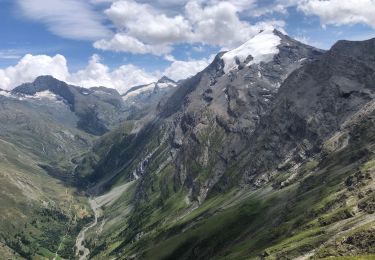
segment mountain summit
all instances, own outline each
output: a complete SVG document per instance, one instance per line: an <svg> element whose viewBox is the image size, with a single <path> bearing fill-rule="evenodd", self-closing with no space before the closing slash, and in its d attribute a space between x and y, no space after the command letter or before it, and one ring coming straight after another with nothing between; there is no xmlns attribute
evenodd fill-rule
<svg viewBox="0 0 375 260"><path fill-rule="evenodd" d="M280 45L282 39L278 35L277 31L271 30L267 30L261 32L245 43L239 47L233 50L226 52L222 57L224 64L224 70L227 74L230 70L236 69L240 66L248 66L251 64L258 64L262 62L268 62L272 60L275 55L279 53L278 45Z"/></svg>
<svg viewBox="0 0 375 260"><path fill-rule="evenodd" d="M112 140L121 140L101 151L102 158L91 165L77 168L76 174L91 185L90 192L105 196L122 187L127 192L133 191L133 198L117 199L106 206L103 216L110 222L104 224L103 238L117 228L119 233L93 247L105 249L97 254L98 258L108 255L132 255L146 259L211 259L225 257L231 259L254 258L293 258L307 254L326 256L340 252L332 235L347 231L352 222L355 235L346 234L352 238L343 244L343 249L359 244L359 237L366 237L364 244L355 248L356 255L368 251L373 238L367 238L372 228L362 231L363 219L370 221L372 194L369 190L373 182L372 161L374 157L369 147L374 143L372 128L373 100L372 74L374 76L372 42L340 42L327 52L317 49L294 40L278 31L264 31L235 50L219 54L205 70L179 84L168 100L160 105L160 112L151 122L126 137L114 136ZM119 202L131 206L132 210L121 220L117 219ZM82 161L90 161L100 155L94 151ZM368 195L358 197L358 192ZM371 56L362 59L363 54ZM116 250L109 249L116 244ZM104 143L111 143L107 138Z"/></svg>
<svg viewBox="0 0 375 260"><path fill-rule="evenodd" d="M375 39L360 42L340 41L327 52L299 42L276 30L265 30L234 50L219 53L208 67L192 77L177 83L165 77L153 83L132 88L122 96L116 91L101 87L86 89L64 83L48 76L39 77L34 82L21 85L10 92L0 91L0 169L6 169L1 182L6 191L0 198L9 213L0 224L0 243L6 245L6 250L29 258L41 255L56 256L58 252L66 258L115 259L297 259L345 256L356 257L374 254L375 120ZM58 234L61 239L51 239L50 234ZM11 226L14 220L22 224Z"/></svg>

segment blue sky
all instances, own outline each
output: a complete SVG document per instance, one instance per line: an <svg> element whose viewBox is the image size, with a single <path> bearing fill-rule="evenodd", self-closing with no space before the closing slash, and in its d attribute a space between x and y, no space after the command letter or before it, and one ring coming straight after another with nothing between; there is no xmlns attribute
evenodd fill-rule
<svg viewBox="0 0 375 260"><path fill-rule="evenodd" d="M61 79L84 86L103 85L123 91L132 86L154 80L164 74L178 80L192 75L206 66L217 52L234 48L253 36L261 29L275 27L302 41L320 48L328 49L339 39L360 40L375 37L375 0L369 0L237 0L228 1L210 0L205 1L199 0L85 0L0 0L0 80L0 88L9 89L40 74L51 74Z"/></svg>

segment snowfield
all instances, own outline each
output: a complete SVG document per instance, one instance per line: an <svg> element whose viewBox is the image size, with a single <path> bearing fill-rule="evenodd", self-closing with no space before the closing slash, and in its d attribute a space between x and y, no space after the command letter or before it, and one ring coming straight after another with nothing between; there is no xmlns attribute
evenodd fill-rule
<svg viewBox="0 0 375 260"><path fill-rule="evenodd" d="M227 73L233 70L238 68L239 63L244 63L250 55L253 59L248 61L245 65L258 64L262 62L268 62L272 60L275 55L279 53L279 49L277 47L281 42L281 38L273 33L273 30L266 30L258 34L248 41L239 47L233 50L229 51L222 56L222 60L224 61L224 72Z"/></svg>

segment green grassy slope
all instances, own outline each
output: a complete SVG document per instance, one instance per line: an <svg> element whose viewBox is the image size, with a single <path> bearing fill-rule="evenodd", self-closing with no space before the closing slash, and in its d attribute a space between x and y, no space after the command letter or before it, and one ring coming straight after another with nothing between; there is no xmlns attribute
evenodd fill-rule
<svg viewBox="0 0 375 260"><path fill-rule="evenodd" d="M12 144L0 139L0 183L2 190L0 197L0 241L9 254L19 255L23 258L41 259L45 257L52 259L56 255L68 258L74 255L73 249L76 236L82 226L90 220L90 211L85 198L72 188L46 174L43 169L38 166L39 159Z"/></svg>
<svg viewBox="0 0 375 260"><path fill-rule="evenodd" d="M350 128L336 134L324 143L322 152L306 158L297 168L281 167L267 187L256 189L243 189L235 188L224 194L212 196L196 209L186 201L186 191L177 188L173 180L174 164L168 164L158 173L146 179L152 190L141 192L154 195L147 199L140 199L131 212L117 219L109 217L122 208L130 207L139 190L131 189L112 206L105 208L104 218L111 219L111 223L104 225L102 236L92 243L94 259L102 259L106 257L149 259L294 259L300 256L318 258L348 256L342 259L362 259L370 259L375 253L373 246L375 242L375 199L375 119L371 116L355 123ZM206 169L198 169L198 174L203 174Z"/></svg>
<svg viewBox="0 0 375 260"><path fill-rule="evenodd" d="M74 166L71 159L90 147L93 137L75 128L76 119L64 103L55 101L31 102L16 99L0 97L0 183L1 187L0 200L0 243L4 246L2 250L4 255L17 255L22 258L33 259L53 258L58 255L67 258L74 256L74 243L81 226L90 220L90 209L83 194L72 187L55 178L70 180L69 174Z"/></svg>

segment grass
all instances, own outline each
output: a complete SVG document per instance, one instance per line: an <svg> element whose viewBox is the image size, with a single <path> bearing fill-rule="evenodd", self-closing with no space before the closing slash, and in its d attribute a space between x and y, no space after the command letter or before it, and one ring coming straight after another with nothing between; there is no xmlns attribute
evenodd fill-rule
<svg viewBox="0 0 375 260"><path fill-rule="evenodd" d="M144 259L161 259L165 257L172 259L180 254L188 256L195 253L189 251L193 247L201 249L200 256L209 256L213 253L211 251L220 250L221 246L236 237L237 233L244 231L243 226L252 223L259 212L261 207L256 201L252 203L248 203L240 208L235 208L218 214L208 218L194 228L191 229L186 232L164 241L159 244L158 249L148 251ZM215 237L214 241L210 241L210 237Z"/></svg>
<svg viewBox="0 0 375 260"><path fill-rule="evenodd" d="M365 172L366 171L368 171L374 168L375 168L375 159L373 160L371 160L367 162L363 165L361 166L361 170Z"/></svg>
<svg viewBox="0 0 375 260"><path fill-rule="evenodd" d="M332 257L322 258L325 260L371 260L375 259L375 254L370 254L372 255L365 255L349 256L344 256Z"/></svg>
<svg viewBox="0 0 375 260"><path fill-rule="evenodd" d="M78 213L78 209L82 210L87 206L83 197L77 196L76 191L57 180L47 175L38 165L38 159L24 150L12 144L0 139L1 150L0 155L0 184L2 188L2 192L0 195L0 211L2 212L0 226L0 240L21 255L22 257L40 259L44 256L49 257L51 252L55 252L62 238L66 233L68 227L70 230L70 236L66 237L61 252L66 258L73 254L72 249L76 234L79 229L78 224L69 223L69 218L78 215L78 220L83 218L86 214Z"/></svg>
<svg viewBox="0 0 375 260"><path fill-rule="evenodd" d="M141 259L255 259L262 256L268 259L293 259L317 249L317 257L334 256L351 252L359 256L371 253L365 244L355 251L343 246L336 246L349 236L353 237L353 247L359 241L372 242L369 233L374 223L369 214L359 209L358 203L367 200L370 185L374 185L372 180L361 181L360 171L371 171L375 164L372 160L374 149L371 145L375 141L373 128L366 126L352 135L338 136L337 140L330 140L322 154L315 155L305 160L297 171L296 178L285 187L269 188L272 184L285 180L293 173L291 168L294 164L290 163L282 166L266 188L262 187L257 191L252 191L247 187L242 190L242 194L231 188L241 180L241 173L246 170L245 154L239 154L235 163L229 166L223 177L204 203L191 212L194 204L190 205L185 200L187 195L197 196L201 184L214 173L211 168L215 160L210 156L207 165L199 160L205 151L183 146L186 157L176 160L183 161L189 183L188 188L182 187L175 164L163 164L169 156L162 146L151 160L144 176L129 194L123 197L114 205L105 209L106 216L113 217L122 209L126 209L133 202L131 213L111 223L99 239L104 240L96 248L96 259L133 257ZM130 161L129 166L124 167L121 177L117 181L126 181L132 167L140 161L140 157L127 157L142 147L142 156L160 144L154 135L149 143L141 143L140 148L135 146L135 139L124 142L114 150L116 160ZM211 142L210 148L221 146L223 140L217 140L221 133L210 133L208 126L194 136L202 145ZM142 133L142 140L153 134L151 130ZM347 180L354 176L353 185L349 187ZM153 174L161 165L165 167L157 174ZM191 160L190 155L198 160Z"/></svg>
<svg viewBox="0 0 375 260"><path fill-rule="evenodd" d="M240 259L255 258L267 251L270 258L297 257L321 245L340 230L339 222L350 220L347 225L357 225L361 215L352 216L352 205L356 204L352 195L342 195L349 192L344 184L347 177L356 173L358 164L342 161L350 152L352 157L361 150L353 150L349 147L339 150L340 156L328 156L322 163L323 167L316 168L321 163L316 160L312 160L302 165L301 171L305 176L297 182L283 189L274 191L257 199L254 193L247 199L234 206L224 209L220 207L234 196L232 192L210 198L197 209L178 221L159 228L156 234L148 234L142 240L149 241L144 244L142 258L147 259L205 259ZM154 214L162 216L162 211ZM364 167L372 167L367 163Z"/></svg>

